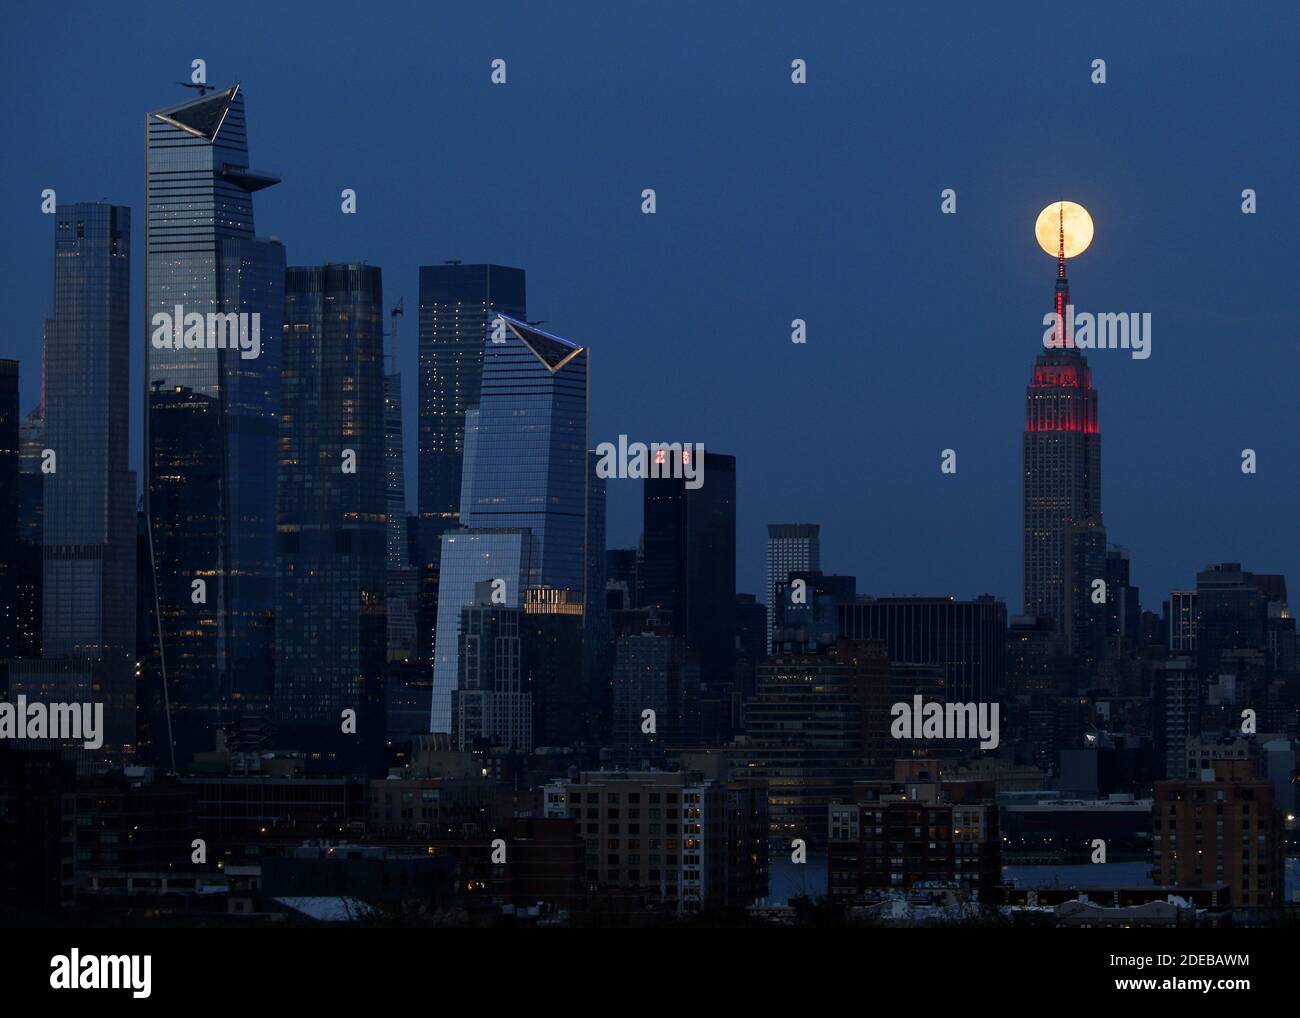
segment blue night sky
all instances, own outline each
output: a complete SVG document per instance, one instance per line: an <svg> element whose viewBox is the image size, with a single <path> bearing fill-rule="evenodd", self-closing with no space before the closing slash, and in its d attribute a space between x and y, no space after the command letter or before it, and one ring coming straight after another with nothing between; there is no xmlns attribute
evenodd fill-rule
<svg viewBox="0 0 1300 1018"><path fill-rule="evenodd" d="M415 489L417 266L457 258L526 268L530 318L592 349L592 440L696 441L739 458L738 590L761 591L768 521L820 521L825 570L857 574L860 593L996 593L1020 612L1023 393L1050 308L1055 264L1032 239L1036 212L1058 197L1085 204L1098 224L1095 242L1068 272L1078 310L1153 313L1153 356L1144 362L1110 349L1089 356L1100 395L1104 514L1111 542L1127 545L1147 608L1212 560L1300 579L1295 520L1300 471L1296 390L1297 84L1300 21L1294 4L1077 4L513 3L323 3L149 3L10 6L0 40L0 132L7 141L0 182L8 201L0 287L6 319L0 354L22 361L24 413L37 399L41 324L51 308L52 218L39 213L41 189L55 187L61 202L106 198L133 208L133 446L139 468L144 113L185 99L191 59L206 59L210 84L245 83L252 164L284 178L255 199L258 232L284 241L290 265L361 259L383 267L386 302L406 297L400 348L407 410L408 496ZM640 481L610 481L610 546L633 546L640 528ZM958 214L940 215L940 190L957 190ZM357 189L358 215L339 212L342 188ZM1258 450L1259 474L1241 474L1242 448ZM791 319L808 321L808 345L790 343ZM792 59L808 61L808 85L791 85ZM1242 189L1258 191L1258 215L1240 213ZM957 450L958 474L939 473L943 448ZM492 86L489 63L507 60L508 84ZM658 214L641 215L640 192L657 190ZM1107 84L1090 83L1092 59L1107 60Z"/></svg>

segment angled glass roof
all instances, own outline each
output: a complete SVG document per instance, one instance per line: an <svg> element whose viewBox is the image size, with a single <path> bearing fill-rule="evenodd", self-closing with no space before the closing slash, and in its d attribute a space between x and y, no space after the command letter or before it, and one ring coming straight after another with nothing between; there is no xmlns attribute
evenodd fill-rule
<svg viewBox="0 0 1300 1018"><path fill-rule="evenodd" d="M160 119L210 141L214 140L224 121L232 102L240 87L237 83L226 90L202 97L154 114Z"/></svg>
<svg viewBox="0 0 1300 1018"><path fill-rule="evenodd" d="M542 362L551 372L555 372L575 356L583 351L583 347L561 338L544 332L503 314L499 314L513 332Z"/></svg>

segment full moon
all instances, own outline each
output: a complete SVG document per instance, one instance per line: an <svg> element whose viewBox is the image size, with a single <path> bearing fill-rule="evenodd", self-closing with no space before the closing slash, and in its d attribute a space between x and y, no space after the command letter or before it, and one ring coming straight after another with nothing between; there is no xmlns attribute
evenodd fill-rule
<svg viewBox="0 0 1300 1018"><path fill-rule="evenodd" d="M1038 216L1035 225L1036 239L1044 251L1054 257L1058 256L1060 245L1060 230L1063 222L1065 257L1074 257L1086 250L1093 239L1094 229L1092 218L1085 208L1075 202L1061 201L1052 203L1043 209Z"/></svg>

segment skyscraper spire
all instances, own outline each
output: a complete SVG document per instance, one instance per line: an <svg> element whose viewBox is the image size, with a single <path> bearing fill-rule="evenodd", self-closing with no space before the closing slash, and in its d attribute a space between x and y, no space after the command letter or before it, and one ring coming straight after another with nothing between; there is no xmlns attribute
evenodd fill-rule
<svg viewBox="0 0 1300 1018"><path fill-rule="evenodd" d="M1064 203L1061 203L1058 208L1059 232L1058 278L1065 278L1064 230L1063 227L1063 219Z"/></svg>
<svg viewBox="0 0 1300 1018"><path fill-rule="evenodd" d="M1069 303L1068 281L1065 272L1064 228L1063 224L1064 202L1058 206L1058 236L1059 240L1058 255L1058 276L1055 288L1055 307L1058 325L1058 342L1061 347L1067 346L1067 339L1065 327L1066 307ZM1068 345L1072 345L1072 339L1068 339Z"/></svg>

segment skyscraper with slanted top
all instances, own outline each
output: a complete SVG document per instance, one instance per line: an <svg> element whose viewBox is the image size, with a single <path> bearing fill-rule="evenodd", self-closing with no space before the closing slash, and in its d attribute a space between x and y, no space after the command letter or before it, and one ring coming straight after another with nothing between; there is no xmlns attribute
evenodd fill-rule
<svg viewBox="0 0 1300 1018"><path fill-rule="evenodd" d="M240 717L267 713L271 696L275 559L276 441L285 260L283 245L254 237L252 194L278 182L278 178L249 168L242 86L232 85L146 115L145 509L156 607L149 678L161 694L152 700L168 717L157 716L152 732L171 731L177 765L183 767L196 751L213 749L217 728ZM232 315L242 315L259 337L259 352L213 346L213 327ZM179 314L185 315L184 339L179 320L167 335L158 325ZM163 764L171 765L166 738L158 740ZM191 314L207 324L190 333ZM156 683L159 672L167 677L165 691Z"/></svg>

